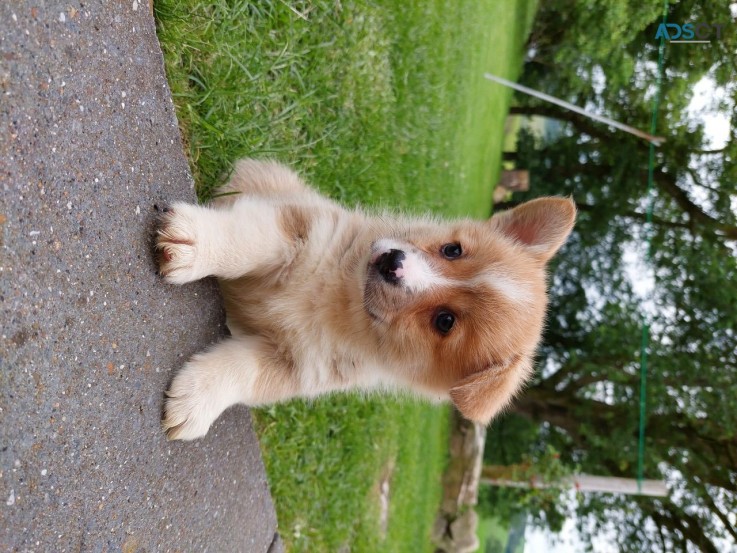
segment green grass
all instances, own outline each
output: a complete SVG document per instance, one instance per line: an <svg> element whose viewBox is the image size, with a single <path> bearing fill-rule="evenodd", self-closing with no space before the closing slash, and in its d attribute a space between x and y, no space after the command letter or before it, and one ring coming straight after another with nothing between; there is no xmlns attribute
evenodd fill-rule
<svg viewBox="0 0 737 553"><path fill-rule="evenodd" d="M479 519L479 524L477 528L477 534L480 543L479 552L484 553L487 549L494 553L502 553L505 549L508 539L509 529L503 526L497 519L484 517ZM514 553L522 553L525 547L519 548Z"/></svg>
<svg viewBox="0 0 737 553"><path fill-rule="evenodd" d="M337 551L344 546L350 546L350 551L420 551L429 549L428 533L440 500L440 480L447 454L448 410L413 401L390 399L366 401L356 397L335 397L327 401L308 403L300 401L257 412L256 417L272 493L275 497L282 536L292 551ZM389 523L386 537L382 536L379 520L380 504L379 482L388 477L390 489Z"/></svg>
<svg viewBox="0 0 737 553"><path fill-rule="evenodd" d="M482 78L485 70L514 79L521 64L521 45L531 22L534 1L427 0L358 2L343 0L316 0L312 2L217 0L159 0L156 4L157 23L171 89L200 199L206 200L227 175L233 161L244 156L277 158L295 167L325 193L344 202L477 217L489 216L493 186L499 175L504 122L511 92ZM334 397L310 403L298 401L254 413L283 539L289 551L433 551L428 537L441 492L439 483L447 452L448 411L413 399ZM379 481L389 478L390 494L388 526L384 537L379 524Z"/></svg>

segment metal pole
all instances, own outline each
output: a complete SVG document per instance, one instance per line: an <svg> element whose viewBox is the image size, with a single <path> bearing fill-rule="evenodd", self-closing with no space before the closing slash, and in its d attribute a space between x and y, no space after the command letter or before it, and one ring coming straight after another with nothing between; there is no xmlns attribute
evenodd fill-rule
<svg viewBox="0 0 737 553"><path fill-rule="evenodd" d="M660 145L666 140L664 137L654 136L638 129L624 124L607 117L590 112L573 104L549 95L510 81L486 72L483 76L487 79L509 87L524 93L552 103L592 119L609 125L644 139L656 146Z"/></svg>

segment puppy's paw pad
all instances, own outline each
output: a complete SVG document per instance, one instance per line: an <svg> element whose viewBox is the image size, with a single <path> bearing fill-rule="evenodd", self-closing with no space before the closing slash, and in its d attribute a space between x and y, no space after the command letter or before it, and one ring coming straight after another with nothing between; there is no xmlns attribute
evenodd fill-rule
<svg viewBox="0 0 737 553"><path fill-rule="evenodd" d="M208 408L208 398L199 391L194 367L186 364L181 373L176 377L166 395L162 427L166 433L168 439L192 440L205 435L214 419Z"/></svg>
<svg viewBox="0 0 737 553"><path fill-rule="evenodd" d="M158 221L156 243L157 259L159 267L159 274L169 282L176 284L181 284L202 278L194 272L197 259L197 246L194 220L187 211L186 206L179 206L175 208L164 207L161 211Z"/></svg>
<svg viewBox="0 0 737 553"><path fill-rule="evenodd" d="M211 424L202 422L198 417L196 406L191 404L186 398L170 398L166 400L164 417L162 421L162 427L166 434L168 440L193 440L205 436Z"/></svg>

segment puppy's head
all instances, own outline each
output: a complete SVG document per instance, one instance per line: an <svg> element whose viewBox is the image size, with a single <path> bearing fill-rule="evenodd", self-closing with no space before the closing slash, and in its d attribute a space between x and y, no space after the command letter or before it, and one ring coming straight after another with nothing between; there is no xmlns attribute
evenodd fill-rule
<svg viewBox="0 0 737 553"><path fill-rule="evenodd" d="M415 386L430 393L447 394L462 414L469 419L486 423L505 406L532 373L532 359L542 331L547 301L545 266L571 232L575 218L575 207L571 199L543 198L526 203L512 210L495 215L486 222L467 221L446 225L428 223L408 226L373 243L364 290L364 305L380 337L382 348L400 365L411 368L409 377Z"/></svg>

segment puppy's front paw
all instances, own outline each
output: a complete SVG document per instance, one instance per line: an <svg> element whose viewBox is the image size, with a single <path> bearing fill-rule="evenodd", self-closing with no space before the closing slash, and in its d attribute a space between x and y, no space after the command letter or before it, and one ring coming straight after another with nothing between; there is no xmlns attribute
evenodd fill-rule
<svg viewBox="0 0 737 553"><path fill-rule="evenodd" d="M159 266L159 273L168 282L175 284L183 284L197 280L203 276L198 269L196 225L196 206L192 206L182 203L178 203L170 208L164 208L158 219L156 243L157 259Z"/></svg>
<svg viewBox="0 0 737 553"><path fill-rule="evenodd" d="M169 440L192 440L204 436L208 431L211 425L223 410L217 396L217 387L208 382L208 371L201 366L196 355L191 362L186 363L174 379L166 395L162 426Z"/></svg>

